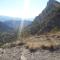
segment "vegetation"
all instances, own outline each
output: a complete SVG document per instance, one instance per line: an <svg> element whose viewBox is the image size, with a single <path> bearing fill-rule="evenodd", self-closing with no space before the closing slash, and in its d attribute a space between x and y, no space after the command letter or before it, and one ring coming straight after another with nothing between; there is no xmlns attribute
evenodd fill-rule
<svg viewBox="0 0 60 60"><path fill-rule="evenodd" d="M30 50L33 51L35 51L39 49L43 49L54 50L59 48L60 44L60 33L59 32L54 34L52 33L45 35L35 36L24 39L26 43L25 47Z"/></svg>
<svg viewBox="0 0 60 60"><path fill-rule="evenodd" d="M17 38L17 37L16 33L8 32L10 33L6 32L0 32L0 46L7 43L15 41Z"/></svg>

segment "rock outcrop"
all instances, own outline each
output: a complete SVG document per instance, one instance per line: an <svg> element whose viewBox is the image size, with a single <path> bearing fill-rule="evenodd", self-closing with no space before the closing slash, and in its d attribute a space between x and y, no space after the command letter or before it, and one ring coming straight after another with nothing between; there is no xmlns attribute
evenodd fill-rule
<svg viewBox="0 0 60 60"><path fill-rule="evenodd" d="M27 33L29 33L33 35L39 33L37 34L44 33L54 31L60 31L60 3L55 0L49 0L46 7L42 12L42 13L37 16L32 23L32 25L28 26L29 27L25 30L29 32Z"/></svg>

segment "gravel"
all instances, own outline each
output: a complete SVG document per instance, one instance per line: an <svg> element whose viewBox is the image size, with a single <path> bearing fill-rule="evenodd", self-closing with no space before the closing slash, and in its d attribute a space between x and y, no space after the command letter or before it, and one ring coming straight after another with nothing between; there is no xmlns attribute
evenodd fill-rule
<svg viewBox="0 0 60 60"><path fill-rule="evenodd" d="M60 60L60 49L55 51L43 50L42 49L35 51L37 52L32 52L32 53L27 49L23 46L15 46L17 47L8 48L2 49L4 48L0 48L0 60Z"/></svg>

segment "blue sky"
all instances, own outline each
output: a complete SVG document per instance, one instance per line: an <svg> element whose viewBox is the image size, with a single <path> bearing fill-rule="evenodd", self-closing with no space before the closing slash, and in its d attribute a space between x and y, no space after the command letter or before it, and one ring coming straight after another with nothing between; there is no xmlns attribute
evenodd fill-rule
<svg viewBox="0 0 60 60"><path fill-rule="evenodd" d="M0 0L0 15L9 16L13 17L26 18L33 18L42 12L43 9L45 8L48 1L49 0ZM60 0L59 0L59 1L60 1Z"/></svg>

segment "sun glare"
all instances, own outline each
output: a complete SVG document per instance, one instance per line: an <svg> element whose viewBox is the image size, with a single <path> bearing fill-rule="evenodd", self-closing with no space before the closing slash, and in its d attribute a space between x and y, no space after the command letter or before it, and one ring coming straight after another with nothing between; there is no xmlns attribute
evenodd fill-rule
<svg viewBox="0 0 60 60"><path fill-rule="evenodd" d="M20 26L19 27L18 33L18 37L16 38L21 39L20 37L23 27L24 23L24 19L28 17L29 17L29 4L30 0L24 0L24 6L22 12L22 17L23 21L22 19Z"/></svg>
<svg viewBox="0 0 60 60"><path fill-rule="evenodd" d="M25 18L29 18L30 10L29 12L30 8L29 6L30 4L30 0L24 0L24 4L21 17L24 19Z"/></svg>

